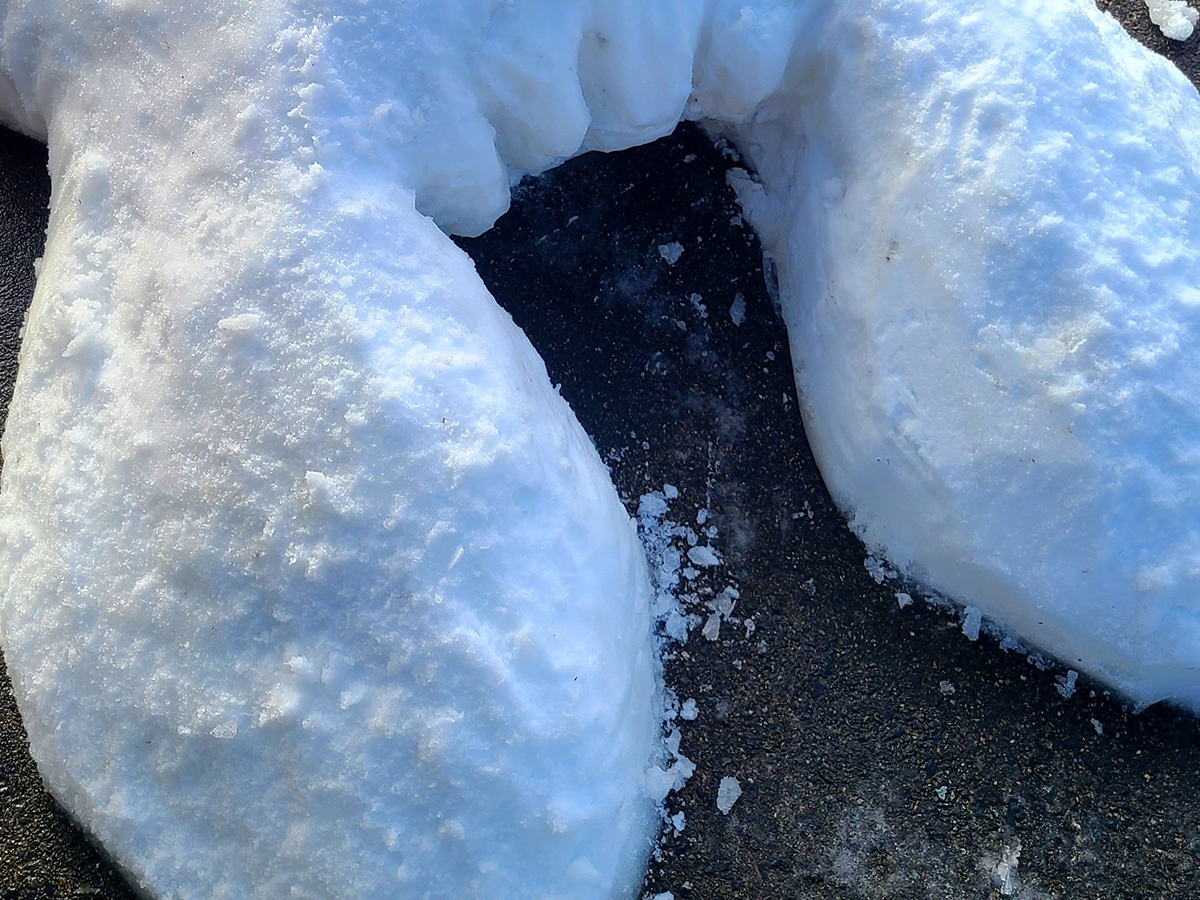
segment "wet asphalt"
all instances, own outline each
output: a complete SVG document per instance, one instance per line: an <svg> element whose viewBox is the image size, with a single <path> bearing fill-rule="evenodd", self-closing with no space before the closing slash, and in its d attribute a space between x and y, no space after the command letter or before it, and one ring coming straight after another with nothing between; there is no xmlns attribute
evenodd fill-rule
<svg viewBox="0 0 1200 900"><path fill-rule="evenodd" d="M607 463L632 514L641 494L673 486L667 518L697 532L723 559L683 583L698 626L670 649L666 680L681 700L695 700L696 719L676 722L696 773L667 805L687 818L682 832L662 838L645 889L685 898L1025 898L1029 900L1200 899L1200 720L1161 706L1136 714L1084 678L1067 691L1065 667L1043 667L985 637L968 640L955 613L918 601L902 607L897 593L920 594L909 586L873 577L863 551L830 501L808 450L794 396L787 343L755 236L742 219L725 176L740 164L735 151L689 125L656 144L615 155L588 154L516 189L512 211L482 238L463 242L495 296L526 331ZM43 791L0 663L0 899L132 898L134 894ZM22 317L33 288L32 259L40 252L48 193L43 146L3 133L0 149L0 405L10 396ZM1151 29L1142 3L1103 1L1139 37L1170 56L1200 84L1200 39L1172 45ZM721 778L736 777L743 792L727 814L716 807ZM727 588L738 591L733 610L702 631Z"/></svg>

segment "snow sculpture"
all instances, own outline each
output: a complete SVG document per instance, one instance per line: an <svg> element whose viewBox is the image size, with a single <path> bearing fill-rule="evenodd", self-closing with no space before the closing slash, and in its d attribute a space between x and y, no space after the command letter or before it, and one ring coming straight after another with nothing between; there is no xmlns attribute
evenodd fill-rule
<svg viewBox="0 0 1200 900"><path fill-rule="evenodd" d="M827 480L861 534L908 571L1144 702L1170 697L1200 709L1200 403L1193 373L1200 367L1200 104L1190 86L1082 0L1050 4L972 0L662 0L467 0L162 3L151 0L0 0L0 113L50 144L53 213L7 430L0 507L0 630L34 753L50 788L150 895L168 897L631 897L654 825L644 772L657 761L657 694L642 555L602 465L532 349L428 215L449 231L480 232L505 210L509 180L590 148L616 149L662 136L682 117L712 117L736 127L762 178L743 199L778 263L808 429Z"/></svg>

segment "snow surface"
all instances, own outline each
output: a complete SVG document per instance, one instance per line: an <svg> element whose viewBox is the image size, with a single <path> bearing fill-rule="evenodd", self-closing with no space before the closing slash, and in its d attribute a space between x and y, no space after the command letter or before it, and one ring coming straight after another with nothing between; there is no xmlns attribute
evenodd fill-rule
<svg viewBox="0 0 1200 900"><path fill-rule="evenodd" d="M35 757L51 790L151 896L188 898L528 897L596 900L634 895L679 743L665 740L645 557L600 460L531 348L442 231L478 234L506 209L510 183L586 149L616 150L666 135L682 117L716 119L735 131L758 173L739 182L746 211L775 258L808 432L828 484L859 533L895 566L1144 702L1170 697L1200 709L1200 359L1200 102L1184 79L1084 1L511 0L277 0L177 5L145 0L0 0L0 117L50 144L52 218L5 437L0 506L0 634Z"/></svg>

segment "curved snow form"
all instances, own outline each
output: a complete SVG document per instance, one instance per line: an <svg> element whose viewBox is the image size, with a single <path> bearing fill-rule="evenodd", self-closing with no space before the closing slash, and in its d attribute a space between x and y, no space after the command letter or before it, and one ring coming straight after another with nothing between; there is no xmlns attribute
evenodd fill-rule
<svg viewBox="0 0 1200 900"><path fill-rule="evenodd" d="M708 116L735 125L763 180L743 198L778 265L809 434L828 483L861 535L909 572L1144 702L1170 697L1200 709L1200 215L1200 102L1176 70L1139 48L1087 2L680 0L447 0L170 4L133 0L0 0L0 112L50 145L53 214L3 448L0 628L33 751L50 788L145 890L160 897L619 897L633 895L655 825L646 772L660 756L656 677L643 556L602 464L528 343L488 295L467 259L418 209L452 232L478 233L506 209L510 181L589 148L616 149L666 135L680 118Z"/></svg>

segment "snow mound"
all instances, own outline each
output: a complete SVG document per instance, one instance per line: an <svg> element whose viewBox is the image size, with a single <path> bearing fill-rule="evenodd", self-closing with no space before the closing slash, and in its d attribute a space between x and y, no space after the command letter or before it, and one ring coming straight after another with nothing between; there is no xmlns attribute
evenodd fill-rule
<svg viewBox="0 0 1200 900"><path fill-rule="evenodd" d="M772 97L740 134L762 184L743 191L750 218L765 237L776 265L809 438L827 484L857 532L896 568L975 610L963 628L971 635L981 615L1144 704L1169 698L1200 710L1200 391L1193 373L1200 364L1200 108L1195 90L1174 67L1140 47L1092 4L876 3L837 3L802 61L804 99ZM821 135L806 152L797 152L798 135ZM869 47L869 64L844 48Z"/></svg>
<svg viewBox="0 0 1200 900"><path fill-rule="evenodd" d="M810 437L826 478L859 534L895 566L1144 702L1171 697L1200 709L1200 358L1200 102L1179 73L1139 48L1088 2L681 0L577 0L213 3L11 0L0 5L0 117L49 141L54 210L6 433L0 501L0 633L34 755L51 790L150 895L186 898L544 897L601 900L634 894L667 785L662 706L645 557L601 462L524 337L487 294L468 260L439 230L478 234L506 209L510 183L588 148L614 150L666 135L682 117L712 117L735 129L762 181L741 180L745 206L775 258ZM711 547L696 547L695 566L720 562Z"/></svg>

